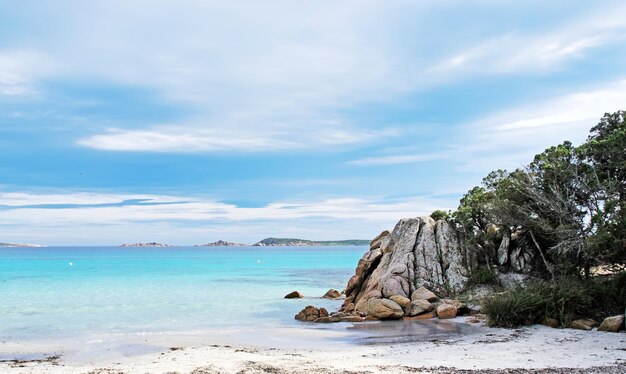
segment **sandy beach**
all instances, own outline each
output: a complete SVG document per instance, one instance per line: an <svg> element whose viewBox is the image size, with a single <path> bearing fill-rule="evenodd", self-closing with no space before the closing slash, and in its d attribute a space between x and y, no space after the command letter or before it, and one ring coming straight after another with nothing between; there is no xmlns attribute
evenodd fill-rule
<svg viewBox="0 0 626 374"><path fill-rule="evenodd" d="M0 371L4 373L282 373L462 373L470 372L501 373L621 373L626 372L626 333L609 333L533 326L516 329L505 329L469 326L462 317L453 321L433 322L391 322L362 324L368 332L354 335L352 329L279 329L271 331L221 332L171 336L160 334L135 337L135 341L108 341L97 350L94 341L80 349L62 351L62 346L3 342L1 352L5 357L12 352L17 357L48 350L31 360L3 360L0 364ZM145 353L131 348L142 339ZM417 334L424 328L440 332L432 334Z"/></svg>

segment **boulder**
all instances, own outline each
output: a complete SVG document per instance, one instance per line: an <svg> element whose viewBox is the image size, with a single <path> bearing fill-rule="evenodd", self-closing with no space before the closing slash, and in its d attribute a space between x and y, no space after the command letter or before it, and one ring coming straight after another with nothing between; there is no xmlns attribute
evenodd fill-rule
<svg viewBox="0 0 626 374"><path fill-rule="evenodd" d="M384 230L370 242L370 250L372 250L380 248L383 240L386 237L390 234L388 230Z"/></svg>
<svg viewBox="0 0 626 374"><path fill-rule="evenodd" d="M372 299L368 301L367 312L367 316L372 316L379 319L399 319L404 316L404 312L401 306L395 302L391 300L387 299Z"/></svg>
<svg viewBox="0 0 626 374"><path fill-rule="evenodd" d="M604 319L598 328L598 331L613 332L618 332L624 328L624 323L625 317L622 313L621 315L612 316Z"/></svg>
<svg viewBox="0 0 626 374"><path fill-rule="evenodd" d="M298 291L293 291L283 297L286 299L303 298L304 296Z"/></svg>
<svg viewBox="0 0 626 374"><path fill-rule="evenodd" d="M432 310L434 306L429 301L425 300L416 300L411 302L411 307L408 311L407 315L412 317L418 315L428 312Z"/></svg>
<svg viewBox="0 0 626 374"><path fill-rule="evenodd" d="M411 300L415 301L418 300L425 300L431 302L433 302L437 300L437 296L431 291L424 287L421 287L417 289L411 294Z"/></svg>
<svg viewBox="0 0 626 374"><path fill-rule="evenodd" d="M454 305L448 304L442 304L437 307L437 316L441 319L446 319L455 318L457 314L457 309Z"/></svg>
<svg viewBox="0 0 626 374"><path fill-rule="evenodd" d="M322 297L328 299L335 299L343 297L343 296L340 291L339 291L335 289L331 289L327 291Z"/></svg>
<svg viewBox="0 0 626 374"><path fill-rule="evenodd" d="M440 302L443 304L447 304L452 305L457 308L457 315L464 315L469 314L470 311L466 304L458 300L454 299L444 299Z"/></svg>
<svg viewBox="0 0 626 374"><path fill-rule="evenodd" d="M295 318L296 320L305 321L314 321L320 318L320 309L317 308L311 305L307 306L297 314L296 313ZM327 312L323 317L327 317L328 316Z"/></svg>
<svg viewBox="0 0 626 374"><path fill-rule="evenodd" d="M571 328L583 330L590 330L594 327L598 325L598 324L595 320L587 318L583 318L585 319L578 319L571 322L569 326Z"/></svg>
<svg viewBox="0 0 626 374"><path fill-rule="evenodd" d="M411 302L412 301L408 298L403 296L398 295L394 295L390 297L389 298L389 299L395 302L399 305L404 309L406 310L406 309L410 308Z"/></svg>
<svg viewBox="0 0 626 374"><path fill-rule="evenodd" d="M545 317L541 320L540 324L553 328L556 328L560 326L559 322L555 319L549 317Z"/></svg>

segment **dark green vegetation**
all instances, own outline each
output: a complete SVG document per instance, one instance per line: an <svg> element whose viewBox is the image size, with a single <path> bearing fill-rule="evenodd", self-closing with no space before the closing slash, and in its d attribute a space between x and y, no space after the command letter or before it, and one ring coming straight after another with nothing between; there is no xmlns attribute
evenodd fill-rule
<svg viewBox="0 0 626 374"><path fill-rule="evenodd" d="M253 245L256 246L364 246L369 245L370 241L368 240L349 240L327 241L315 241L299 239L289 238L266 238Z"/></svg>
<svg viewBox="0 0 626 374"><path fill-rule="evenodd" d="M623 313L626 303L624 292L626 256L626 112L619 111L605 116L590 131L587 141L578 147L567 141L549 148L534 157L533 161L525 167L510 172L502 170L492 172L484 178L481 186L475 187L463 196L457 211L450 213L450 217L464 233L469 244L476 249L480 268L473 271L472 280L477 283L490 283L492 269L508 270L512 267L516 272L529 273L541 281L490 298L485 304L485 310L494 326L512 326L534 322L546 316L556 319L563 325L576 316L582 317L607 315L612 311ZM512 242L506 254L514 253L521 261L514 262L501 255L504 240ZM594 270L601 269L614 275L606 277L594 277ZM445 219L448 214L437 210L433 215Z"/></svg>
<svg viewBox="0 0 626 374"><path fill-rule="evenodd" d="M624 305L626 298L626 273L622 272L611 277L599 277L584 281L576 278L566 277L551 281L545 281L539 280L513 290L493 295L483 301L482 312L488 316L490 325L502 327L513 327L540 322L546 317L554 319L563 327L568 326L572 320L583 317L590 317L600 320L606 316L624 313Z"/></svg>

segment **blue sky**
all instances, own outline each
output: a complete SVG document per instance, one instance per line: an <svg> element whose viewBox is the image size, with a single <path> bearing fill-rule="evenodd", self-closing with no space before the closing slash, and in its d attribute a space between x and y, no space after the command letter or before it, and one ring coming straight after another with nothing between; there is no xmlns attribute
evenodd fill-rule
<svg viewBox="0 0 626 374"><path fill-rule="evenodd" d="M545 148L568 139L579 144L604 113L626 108L626 4L622 1L524 1L308 1L0 1L0 241L82 245L145 241L192 244L221 239L252 243L270 235L315 239L369 238L403 218L456 207L459 197L493 169L519 167Z"/></svg>

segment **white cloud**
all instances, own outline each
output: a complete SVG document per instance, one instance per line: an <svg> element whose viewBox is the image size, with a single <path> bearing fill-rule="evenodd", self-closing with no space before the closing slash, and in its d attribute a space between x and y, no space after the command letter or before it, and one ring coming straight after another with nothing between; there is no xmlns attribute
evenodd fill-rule
<svg viewBox="0 0 626 374"><path fill-rule="evenodd" d="M79 144L96 149L115 151L181 152L206 152L229 151L250 152L301 149L356 144L396 135L395 131L391 129L386 129L378 131L360 130L339 126L334 123L317 123L312 121L307 125L303 124L302 128L270 128L263 131L235 127L231 128L225 127L204 128L200 126L183 126L177 127L171 126L142 130L132 130L112 129L107 133L92 136L79 140Z"/></svg>
<svg viewBox="0 0 626 374"><path fill-rule="evenodd" d="M256 208L247 208L203 198L188 198L171 196L79 193L66 194L0 193L0 222L0 238L6 241L33 242L40 238L48 238L46 244L88 244L109 243L116 239L122 241L153 240L156 236L183 244L194 244L190 239L199 243L205 240L227 239L236 241L253 242L269 235L305 235L314 239L338 239L350 237L368 238L376 234L383 228L392 227L399 218L427 214L436 209L446 209L456 206L456 200L426 196L404 199L400 202L386 201L373 198L333 198L310 201L279 201ZM110 206L128 200L144 200L143 204ZM72 204L64 208L58 205L53 209L41 205ZM149 203L167 203L153 205Z"/></svg>

